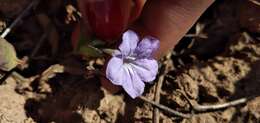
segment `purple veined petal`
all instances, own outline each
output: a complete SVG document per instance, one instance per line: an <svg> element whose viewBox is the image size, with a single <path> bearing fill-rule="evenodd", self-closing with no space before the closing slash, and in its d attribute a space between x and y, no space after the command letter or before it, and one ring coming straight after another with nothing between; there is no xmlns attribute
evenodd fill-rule
<svg viewBox="0 0 260 123"><path fill-rule="evenodd" d="M135 98L139 96L141 96L144 91L145 85L138 75L129 64L125 64L127 65L124 65L124 68L127 74L125 81L122 84L122 85L124 89L128 94L129 95L133 98Z"/></svg>
<svg viewBox="0 0 260 123"><path fill-rule="evenodd" d="M122 83L123 81L124 83L125 77L127 75L123 75L126 73L124 73L123 64L123 59L116 57L112 57L109 61L107 65L106 72L106 76L113 84L117 85L121 85Z"/></svg>
<svg viewBox="0 0 260 123"><path fill-rule="evenodd" d="M139 40L138 36L134 31L130 30L126 31L123 35L122 40L122 42L119 47L119 48L123 56L128 56L132 54L137 46L137 44Z"/></svg>
<svg viewBox="0 0 260 123"><path fill-rule="evenodd" d="M146 36L138 45L135 51L135 55L136 54L138 58L148 58L152 57L153 53L159 48L159 40L155 38L150 36Z"/></svg>
<svg viewBox="0 0 260 123"><path fill-rule="evenodd" d="M132 63L131 62L131 67L132 65L133 69L138 75L141 79L142 81L147 82L151 82L155 79L158 72L158 62L156 60L152 59L138 59Z"/></svg>

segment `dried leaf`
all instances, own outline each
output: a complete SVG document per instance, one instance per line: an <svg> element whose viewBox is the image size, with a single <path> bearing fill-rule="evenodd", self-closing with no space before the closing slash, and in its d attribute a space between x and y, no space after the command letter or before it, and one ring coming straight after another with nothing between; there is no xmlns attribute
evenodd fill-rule
<svg viewBox="0 0 260 123"><path fill-rule="evenodd" d="M5 71L9 71L14 68L18 65L19 59L17 57L16 52L12 44L9 43L9 42L2 38L0 38L0 69Z"/></svg>

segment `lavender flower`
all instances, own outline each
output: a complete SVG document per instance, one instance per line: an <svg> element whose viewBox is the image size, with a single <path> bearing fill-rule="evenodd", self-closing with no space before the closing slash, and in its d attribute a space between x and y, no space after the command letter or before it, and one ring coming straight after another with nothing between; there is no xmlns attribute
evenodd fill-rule
<svg viewBox="0 0 260 123"><path fill-rule="evenodd" d="M149 83L153 81L156 77L156 75L158 71L158 64L156 60L152 58L153 56L154 51L156 51L159 47L159 40L155 38L148 36L143 39L140 43L138 43L139 39L139 38L136 33L130 30L129 30L124 33L122 38L122 42L119 47L119 50L116 50L113 54L113 56L108 63L106 71L106 75L107 77L113 84L122 86L125 91L133 98L140 96L143 93L145 85L144 82L148 82Z"/></svg>

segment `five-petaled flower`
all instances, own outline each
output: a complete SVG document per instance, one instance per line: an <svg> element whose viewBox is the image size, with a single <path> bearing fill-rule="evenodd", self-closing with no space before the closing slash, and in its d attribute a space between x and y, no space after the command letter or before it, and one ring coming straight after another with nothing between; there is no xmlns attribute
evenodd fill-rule
<svg viewBox="0 0 260 123"><path fill-rule="evenodd" d="M113 54L113 56L108 63L106 71L106 76L113 84L122 86L125 91L133 98L140 96L143 93L145 85L144 82L148 82L149 83L153 81L156 77L158 70L158 63L153 57L154 52L159 48L159 40L153 37L149 36L144 37L138 44L139 39L138 35L133 31L129 30L124 33L122 38L122 42L119 47L119 50L116 50Z"/></svg>

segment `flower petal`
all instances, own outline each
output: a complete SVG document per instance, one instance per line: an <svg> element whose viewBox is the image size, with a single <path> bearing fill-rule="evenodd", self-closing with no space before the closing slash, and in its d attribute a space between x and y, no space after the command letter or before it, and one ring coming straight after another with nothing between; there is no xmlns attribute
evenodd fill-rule
<svg viewBox="0 0 260 123"><path fill-rule="evenodd" d="M152 59L139 59L135 61L131 64L134 70L138 75L141 79L143 81L147 82L151 82L155 79L158 72L158 64L156 60Z"/></svg>
<svg viewBox="0 0 260 123"><path fill-rule="evenodd" d="M128 64L123 66L125 67L124 68L127 76L124 77L126 77L124 82L122 84L123 87L126 92L133 98L135 98L141 95L144 91L145 85L138 75L133 69L130 64L129 66Z"/></svg>
<svg viewBox="0 0 260 123"><path fill-rule="evenodd" d="M107 65L106 72L106 76L113 84L117 85L121 85L122 83L123 82L124 82L126 74L125 76L124 74L123 63L123 59L121 59L117 57L112 57L108 63Z"/></svg>
<svg viewBox="0 0 260 123"><path fill-rule="evenodd" d="M138 36L134 31L130 30L126 31L123 35L122 40L122 42L119 47L119 48L123 56L128 56L132 54L137 46L137 44L139 40Z"/></svg>
<svg viewBox="0 0 260 123"><path fill-rule="evenodd" d="M159 48L159 40L153 37L149 36L148 36L144 38L138 45L135 51L135 55L136 54L138 58L148 58L152 57L153 53Z"/></svg>

